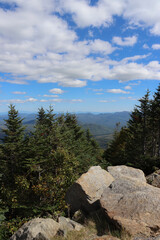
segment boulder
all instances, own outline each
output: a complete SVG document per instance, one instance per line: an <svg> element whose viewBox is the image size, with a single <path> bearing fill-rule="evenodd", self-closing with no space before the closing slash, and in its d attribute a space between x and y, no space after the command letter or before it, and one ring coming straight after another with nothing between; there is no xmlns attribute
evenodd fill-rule
<svg viewBox="0 0 160 240"><path fill-rule="evenodd" d="M144 174L142 170L130 167L123 165L119 165L121 166L109 166L107 169L110 174L116 179L123 178L123 177L126 178L132 179L133 181L135 180L139 181L144 182L146 183L146 179Z"/></svg>
<svg viewBox="0 0 160 240"><path fill-rule="evenodd" d="M46 219L40 218L36 218L24 224L10 239L11 240L50 240L56 235L58 230L59 230L60 225L52 219L48 218Z"/></svg>
<svg viewBox="0 0 160 240"><path fill-rule="evenodd" d="M104 170L99 166L94 166L89 169L87 173L84 174L71 186L66 195L66 203L70 206L70 210L72 214L73 213L80 209L84 210L86 212L91 212L96 210L100 207L99 204L99 199L100 199L104 189L105 188L111 184L114 180L114 179L111 175L111 174Z"/></svg>
<svg viewBox="0 0 160 240"><path fill-rule="evenodd" d="M157 170L151 174L147 176L146 177L147 182L153 186L160 188L160 169L158 170Z"/></svg>
<svg viewBox="0 0 160 240"><path fill-rule="evenodd" d="M80 224L68 218L62 217L63 216L59 217L58 221L60 226L59 233L59 234L64 236L65 238L66 236L69 231L74 231L72 230L78 231L82 230L84 227Z"/></svg>
<svg viewBox="0 0 160 240"><path fill-rule="evenodd" d="M102 207L105 211L109 219L121 228L126 230L131 235L143 234L147 236L154 236L160 233L160 189L152 186L148 184L143 181L134 180L134 178L123 177L121 178L117 178L109 187L105 189L101 198L100 201Z"/></svg>

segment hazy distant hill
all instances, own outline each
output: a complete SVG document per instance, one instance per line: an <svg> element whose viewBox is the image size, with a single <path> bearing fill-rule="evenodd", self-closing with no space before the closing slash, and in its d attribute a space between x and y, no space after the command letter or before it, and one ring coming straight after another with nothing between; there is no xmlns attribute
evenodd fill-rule
<svg viewBox="0 0 160 240"><path fill-rule="evenodd" d="M107 113L94 114L90 113L83 113L77 114L77 118L80 123L82 122L82 124L96 124L108 127L109 128L113 128L115 127L117 122L120 122L122 127L123 126L127 123L125 122L128 121L130 113L126 111L123 112Z"/></svg>
<svg viewBox="0 0 160 240"><path fill-rule="evenodd" d="M85 129L90 129L90 131L99 143L101 147L105 148L106 147L106 143L111 140L116 124L117 123L119 122L121 127L125 125L129 118L130 114L129 112L125 111L125 112L105 113L96 114L90 113L80 113L76 114L79 124ZM34 113L29 114L25 113L21 113L20 116L24 119L23 124L27 126L27 131L33 130L33 127L35 123L36 118L36 114ZM4 115L0 115L0 128L4 127L4 120L2 119L7 119L7 114L2 114ZM0 130L0 138L2 138L2 134Z"/></svg>

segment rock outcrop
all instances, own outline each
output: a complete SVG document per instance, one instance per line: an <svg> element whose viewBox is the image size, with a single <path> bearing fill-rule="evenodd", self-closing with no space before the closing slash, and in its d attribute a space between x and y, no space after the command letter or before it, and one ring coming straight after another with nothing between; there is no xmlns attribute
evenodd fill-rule
<svg viewBox="0 0 160 240"><path fill-rule="evenodd" d="M84 174L71 186L66 195L66 202L70 207L71 213L73 213L80 209L85 210L83 211L89 212L97 210L100 206L99 205L99 200L103 192L104 188L110 185L114 180L114 179L111 175L111 174L104 170L99 166L95 166L90 168L87 173Z"/></svg>
<svg viewBox="0 0 160 240"><path fill-rule="evenodd" d="M128 167L124 165L119 165L121 166L109 166L107 169L108 171L114 178L115 179L128 178L133 180L134 181L138 181L146 183L146 179L144 174L142 170L131 167Z"/></svg>
<svg viewBox="0 0 160 240"><path fill-rule="evenodd" d="M100 200L101 205L105 210L108 217L119 226L123 229L127 230L131 235L142 234L147 235L151 235L160 234L160 189L151 186L147 184L146 185L142 184L141 186L140 182L123 179L119 179L114 181L109 187L105 189L101 199Z"/></svg>
<svg viewBox="0 0 160 240"><path fill-rule="evenodd" d="M160 188L160 169L158 170L157 170L151 174L146 177L147 182L153 186Z"/></svg>
<svg viewBox="0 0 160 240"><path fill-rule="evenodd" d="M148 236L155 236L160 234L160 189L147 184L144 174L141 170L125 166L116 166L114 167L108 167L108 172L103 170L99 167L92 167L87 173L82 175L73 186L72 186L67 194L67 198L68 202L73 210L84 209L88 211L92 211L95 203L100 203L100 205L105 212L108 218L119 227L126 230L129 234L133 235L142 234Z"/></svg>
<svg viewBox="0 0 160 240"><path fill-rule="evenodd" d="M66 236L69 231L74 231L72 230L78 231L82 230L84 227L80 224L74 221L69 218L67 218L60 216L62 217L59 217L58 221L60 225L59 234L65 236Z"/></svg>
<svg viewBox="0 0 160 240"><path fill-rule="evenodd" d="M11 240L52 240L55 235L60 235L65 237L69 231L79 231L84 228L82 225L68 218L63 217L59 217L58 222L57 222L50 218L45 219L41 218L36 218L24 224L10 239Z"/></svg>
<svg viewBox="0 0 160 240"><path fill-rule="evenodd" d="M40 218L36 218L24 224L10 239L11 240L51 240L57 233L60 227L59 223L58 223L52 219L48 218L46 219Z"/></svg>
<svg viewBox="0 0 160 240"><path fill-rule="evenodd" d="M105 212L107 219L120 228L127 231L130 235L134 236L134 240L156 240L160 239L160 188L155 187L147 183L144 174L141 170L123 166L108 167L108 171L103 170L100 166L91 167L88 172L82 175L70 188L67 193L66 198L67 204L70 205L71 212L75 212L80 209L88 213L92 212L100 208L102 212ZM56 234L60 234L65 237L69 231L77 230L78 231L84 227L68 218L59 217L58 223L51 219L47 219L37 218L30 221L23 225L9 240L51 240ZM115 238L108 236L101 236L103 237L94 236L94 239L105 239L110 240Z"/></svg>

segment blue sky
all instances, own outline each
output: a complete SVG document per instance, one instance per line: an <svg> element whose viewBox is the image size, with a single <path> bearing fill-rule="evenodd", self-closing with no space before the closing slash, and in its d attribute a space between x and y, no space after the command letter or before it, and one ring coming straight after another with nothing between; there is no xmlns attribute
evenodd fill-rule
<svg viewBox="0 0 160 240"><path fill-rule="evenodd" d="M103 112L132 111L139 98L145 95L147 89L151 90L151 96L155 91L160 81L160 0L154 0L83 0L0 0L0 112L7 112L9 103L13 103L19 111L36 112L39 107L49 108L47 107L52 104L56 112Z"/></svg>

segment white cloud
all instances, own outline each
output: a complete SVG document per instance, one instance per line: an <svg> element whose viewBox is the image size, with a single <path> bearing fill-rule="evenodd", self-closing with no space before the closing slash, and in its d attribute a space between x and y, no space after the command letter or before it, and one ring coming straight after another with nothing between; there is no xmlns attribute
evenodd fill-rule
<svg viewBox="0 0 160 240"><path fill-rule="evenodd" d="M89 30L88 33L89 36L92 37L94 36L93 31Z"/></svg>
<svg viewBox="0 0 160 240"><path fill-rule="evenodd" d="M138 98L128 97L120 97L120 99L124 100L128 99L126 100L131 100L135 101L139 99Z"/></svg>
<svg viewBox="0 0 160 240"><path fill-rule="evenodd" d="M160 4L160 0L154 0L154 4L149 0L113 0L99 0L93 7L88 3L91 1L81 0L46 0L45 3L41 0L27 1L14 0L18 7L15 11L4 11L0 8L0 72L7 73L11 73L9 80L5 77L0 80L18 84L24 84L32 80L36 80L41 83L56 83L60 86L67 87L83 87L87 85L87 81L98 81L103 79L125 81L144 79L153 79L160 80L160 68L159 63L152 62L147 64L139 64L135 61L142 59L148 55L138 55L123 59L120 61L114 61L107 56L103 56L109 54L116 50L111 43L100 39L80 41L74 29L69 27L66 21L62 19L63 14L70 14L77 26L82 27L90 26L99 27L101 26L106 27L113 23L113 16L121 16L128 20L131 24L145 27L149 27L153 34L160 34L159 14ZM127 38L113 37L115 43L121 46L133 46L137 41L137 36L125 37ZM92 57L93 54L100 54L100 57ZM3 0L9 4L13 1ZM59 12L60 16L54 13Z"/></svg>
<svg viewBox="0 0 160 240"><path fill-rule="evenodd" d="M83 87L87 85L87 82L86 81L82 81L77 79L78 80L63 80L65 81L58 83L62 86L65 87ZM77 73L78 75L78 72Z"/></svg>
<svg viewBox="0 0 160 240"><path fill-rule="evenodd" d="M144 44L143 47L145 49L149 49L149 46L146 44Z"/></svg>
<svg viewBox="0 0 160 240"><path fill-rule="evenodd" d="M54 98L58 98L60 96L56 95L48 95L46 94L42 96L52 98L53 97Z"/></svg>
<svg viewBox="0 0 160 240"><path fill-rule="evenodd" d="M130 61L135 62L135 61L147 58L149 55L150 57L150 52L149 54L141 55L136 55L131 57L127 57L121 60L123 61L120 62L129 62Z"/></svg>
<svg viewBox="0 0 160 240"><path fill-rule="evenodd" d="M137 36L127 37L122 38L120 37L115 36L115 38L114 36L112 40L113 42L114 43L120 46L132 46L136 44L137 40Z"/></svg>
<svg viewBox="0 0 160 240"><path fill-rule="evenodd" d="M125 86L124 89L129 90L133 89L132 88L132 87L128 85L129 86Z"/></svg>
<svg viewBox="0 0 160 240"><path fill-rule="evenodd" d="M129 94L129 92L119 89L109 89L105 91L109 92L108 93L121 94L121 93L124 94Z"/></svg>
<svg viewBox="0 0 160 240"><path fill-rule="evenodd" d="M92 42L90 42L90 46L91 50L92 51L96 53L100 53L105 54L107 55L112 53L116 48L112 47L112 46L109 42L100 40L101 39L97 39Z"/></svg>
<svg viewBox="0 0 160 240"><path fill-rule="evenodd" d="M30 102L34 102L39 101L37 99L33 98L29 98L24 100L22 99L8 99L0 100L1 103L15 103L13 104L18 103L23 103Z"/></svg>
<svg viewBox="0 0 160 240"><path fill-rule="evenodd" d="M51 89L48 91L54 94L63 94L65 92L61 89L57 88L52 88L54 89Z"/></svg>
<svg viewBox="0 0 160 240"><path fill-rule="evenodd" d="M25 92L16 91L11 93L19 95L25 95L27 93Z"/></svg>
<svg viewBox="0 0 160 240"><path fill-rule="evenodd" d="M81 0L60 0L62 10L66 12L70 12L72 15L72 17L76 24L80 27L84 27L93 26L97 27L102 25L107 26L111 24L113 20L113 15L120 15L122 12L124 5L123 1L116 0L112 1L108 0L101 0L97 2L96 6L91 6L89 5L89 1Z"/></svg>
<svg viewBox="0 0 160 240"><path fill-rule="evenodd" d="M153 44L152 47L152 49L157 50L159 50L160 48L160 44Z"/></svg>
<svg viewBox="0 0 160 240"><path fill-rule="evenodd" d="M104 103L108 103L110 101L106 100L99 100L99 102Z"/></svg>
<svg viewBox="0 0 160 240"><path fill-rule="evenodd" d="M45 99L41 99L40 102L47 102L49 101Z"/></svg>
<svg viewBox="0 0 160 240"><path fill-rule="evenodd" d="M100 100L97 102L105 103L116 102L116 100Z"/></svg>
<svg viewBox="0 0 160 240"><path fill-rule="evenodd" d="M72 102L83 102L83 100L81 99L72 99Z"/></svg>
<svg viewBox="0 0 160 240"><path fill-rule="evenodd" d="M130 24L135 25L142 27L150 27L150 30L152 34L160 35L160 28L159 17L160 1L158 0L154 0L154 2L152 2L149 0L140 0L142 1L137 0L131 1L133 0L127 0L126 3L123 13L124 18L125 18L130 21ZM121 0L123 1L125 0Z"/></svg>
<svg viewBox="0 0 160 240"><path fill-rule="evenodd" d="M29 99L25 100L25 102L34 102L39 101L37 99L33 98L27 98Z"/></svg>
<svg viewBox="0 0 160 240"><path fill-rule="evenodd" d="M66 13L70 13L74 21L78 27L87 27L92 26L96 27L105 26L109 26L113 23L113 18L115 15L119 16L123 16L130 24L130 28L133 28L134 26L145 27L149 27L152 34L160 35L159 11L160 7L160 0L155 0L152 2L149 0L140 0L142 1L136 0L113 0L115 1L107 0L100 0L93 6L90 5L90 1L80 0L59 0L59 11L62 15Z"/></svg>

